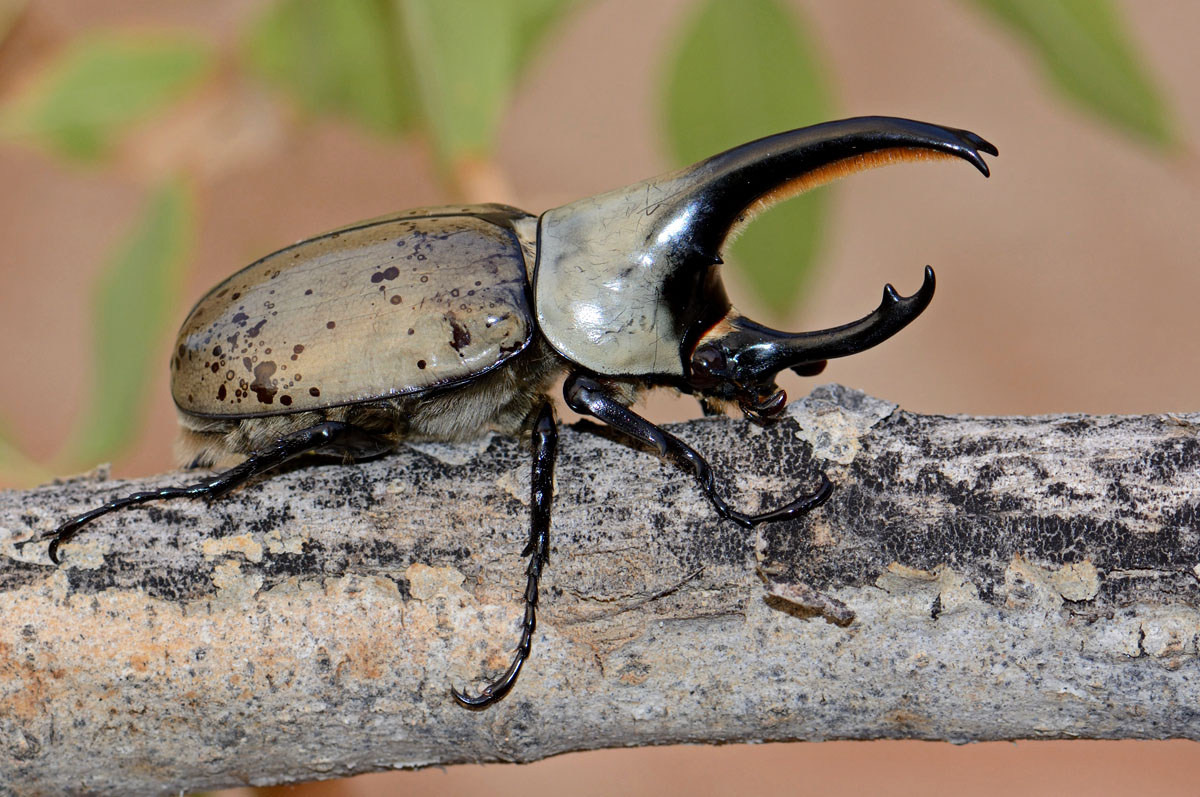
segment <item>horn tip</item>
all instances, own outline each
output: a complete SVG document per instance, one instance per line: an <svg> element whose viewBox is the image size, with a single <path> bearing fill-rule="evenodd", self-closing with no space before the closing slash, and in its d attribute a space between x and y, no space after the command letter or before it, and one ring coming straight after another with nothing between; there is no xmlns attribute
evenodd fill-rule
<svg viewBox="0 0 1200 797"><path fill-rule="evenodd" d="M894 304L919 297L923 298L927 302L931 298L936 286L935 272L930 265L925 265L923 275L923 283L915 294L909 297L901 297L891 283L887 283L883 288L883 304Z"/></svg>
<svg viewBox="0 0 1200 797"><path fill-rule="evenodd" d="M978 135L969 131L961 131L962 138L969 147L965 154L970 162L986 177L990 177L990 168L983 158L981 153L993 156L998 156L998 149L990 142Z"/></svg>

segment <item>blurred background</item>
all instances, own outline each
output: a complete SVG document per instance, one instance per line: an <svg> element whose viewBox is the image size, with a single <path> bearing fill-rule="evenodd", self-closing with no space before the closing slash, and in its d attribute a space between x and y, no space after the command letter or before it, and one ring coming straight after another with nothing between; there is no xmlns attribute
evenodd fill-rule
<svg viewBox="0 0 1200 797"><path fill-rule="evenodd" d="M916 0L902 4L855 0L329 0L0 0L0 339L8 341L0 354L0 486L19 488L111 461L118 477L169 470L175 427L165 365L177 325L206 288L261 255L322 230L407 207L465 201L502 201L534 212L643 179L761 135L843 116L886 113L972 129L1000 147L990 181L960 162L910 165L862 174L769 211L737 243L723 274L736 304L753 318L795 330L841 324L875 308L884 282L911 294L926 262L938 269L938 297L918 322L882 347L832 364L818 380L782 379L793 398L826 381L840 381L918 412L987 414L1191 412L1199 410L1200 268L1197 56L1200 4L1184 0ZM480 794L845 793L928 794L1196 793L1200 758L1193 742L1045 742L965 746L915 742L793 744L585 752L522 767L500 765L382 774L288 790L287 794ZM644 411L659 422L697 416L694 401L652 398Z"/></svg>

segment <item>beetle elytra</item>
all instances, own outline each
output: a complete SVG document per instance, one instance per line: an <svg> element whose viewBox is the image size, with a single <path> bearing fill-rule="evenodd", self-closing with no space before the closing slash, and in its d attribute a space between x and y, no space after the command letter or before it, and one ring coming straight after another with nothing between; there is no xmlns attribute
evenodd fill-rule
<svg viewBox="0 0 1200 797"><path fill-rule="evenodd" d="M823 473L815 490L757 516L738 512L719 495L713 472L701 454L629 408L644 389L666 386L694 395L709 412L735 405L751 419L767 422L782 412L787 398L774 382L779 371L818 374L827 360L868 349L895 334L925 310L935 290L930 267L918 292L903 298L889 284L876 311L837 328L794 334L773 330L739 315L728 300L719 275L722 245L761 208L848 173L896 161L935 157L961 158L988 176L982 154L998 154L992 144L967 131L896 118L865 116L798 129L744 144L678 171L546 211L539 217L502 205L426 208L359 223L289 246L238 271L200 299L182 326L171 362L172 387L190 460L205 466L230 455L246 456L240 464L190 485L128 495L79 516L47 534L51 560L82 526L116 509L149 501L182 497L215 498L294 457L312 452L356 459L384 454L403 440L467 440L491 432L529 436L532 452L532 497L524 616L516 652L507 670L475 696L451 690L460 704L477 709L509 693L532 649L540 576L548 560L552 487L557 438L550 385L565 374L564 399L573 410L602 421L690 472L719 515L744 527L796 517L823 504L832 491Z"/></svg>

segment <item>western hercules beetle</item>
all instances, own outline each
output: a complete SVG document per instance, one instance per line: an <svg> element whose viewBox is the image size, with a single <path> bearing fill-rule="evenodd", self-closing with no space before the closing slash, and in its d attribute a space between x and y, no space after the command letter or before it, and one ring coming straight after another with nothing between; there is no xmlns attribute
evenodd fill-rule
<svg viewBox="0 0 1200 797"><path fill-rule="evenodd" d="M487 433L530 434L533 458L531 515L524 617L516 653L507 671L475 696L451 691L460 704L481 709L508 694L529 654L536 623L539 578L548 560L551 499L557 434L549 387L563 373L566 405L603 422L689 470L719 515L744 527L795 517L824 503L832 488L822 473L818 489L774 510L753 516L738 512L719 497L711 468L698 452L629 409L642 389L667 386L696 396L709 412L735 403L750 419L766 422L782 412L787 398L774 382L780 370L816 375L828 359L860 352L894 335L924 310L934 293L934 274L928 266L918 293L902 298L887 284L879 308L858 321L825 330L790 335L751 321L732 309L719 276L721 246L757 211L798 192L855 171L895 161L944 156L964 159L988 176L982 153L997 155L996 147L971 132L898 118L860 117L798 129L744 144L678 171L547 211L538 217L501 204L416 209L344 227L270 254L223 281L198 302L182 326L171 361L172 393L194 463L211 464L220 455L246 454L243 463L191 485L128 495L74 518L46 536L52 561L83 525L110 511L147 501L183 497L214 498L300 454L313 453L358 458L380 455L406 439L461 441Z"/></svg>

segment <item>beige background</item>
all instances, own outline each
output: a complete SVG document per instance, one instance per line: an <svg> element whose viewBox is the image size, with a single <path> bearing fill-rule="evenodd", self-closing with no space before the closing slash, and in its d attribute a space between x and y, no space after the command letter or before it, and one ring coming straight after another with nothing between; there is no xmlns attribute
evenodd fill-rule
<svg viewBox="0 0 1200 797"><path fill-rule="evenodd" d="M838 187L829 241L810 295L787 323L798 329L838 324L873 309L885 281L911 293L926 261L939 270L938 296L922 320L884 347L831 365L821 380L844 382L922 412L1014 414L1057 412L1138 413L1199 410L1200 277L1200 172L1195 145L1200 116L1196 47L1200 5L1188 0L1121 3L1132 36L1169 96L1186 150L1165 158L1100 125L1051 93L1023 48L965 3L937 0L902 3L796 1L816 28L842 115L895 114L974 129L1001 148L989 182L961 164L898 168L862 175ZM298 125L288 111L251 86L236 86L234 105L204 95L127 141L118 165L74 168L27 147L0 143L0 368L7 377L0 412L27 451L44 460L57 450L86 401L89 381L88 301L98 267L139 211L147 178L186 162L205 175L197 255L177 317L210 285L258 255L323 229L404 207L448 201L418 140L397 145L334 122ZM388 788L417 794L658 793L1118 794L1192 794L1200 790L1200 749L1188 742L1029 742L958 747L920 742L834 743L717 748L673 748L569 755L527 767L482 767L370 776L338 785L338 794L367 794ZM668 167L658 134L661 59L689 3L597 0L574 16L534 63L502 126L497 196L533 211L648 177ZM34 0L31 15L0 53L0 93L12 90L36 63L77 32L99 25L186 25L233 49L232 37L261 5L251 0ZM174 425L165 379L146 396L146 428L131 454L115 464L118 475L144 474L169 468ZM649 412L659 420L692 416L693 402L653 399ZM726 270L736 302L755 316L732 268ZM794 379L785 385L795 397L816 383Z"/></svg>

